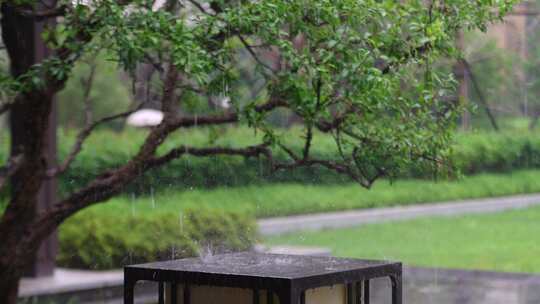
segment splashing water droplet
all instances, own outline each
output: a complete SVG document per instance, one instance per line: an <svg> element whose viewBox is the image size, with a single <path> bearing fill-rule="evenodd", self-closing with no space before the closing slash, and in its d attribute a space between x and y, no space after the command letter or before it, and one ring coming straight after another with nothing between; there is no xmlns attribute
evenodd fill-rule
<svg viewBox="0 0 540 304"><path fill-rule="evenodd" d="M200 257L202 261L206 263L211 261L214 256L214 252L213 247L211 244L205 244L207 245L202 245L197 246L199 247L198 253L199 251L199 257Z"/></svg>

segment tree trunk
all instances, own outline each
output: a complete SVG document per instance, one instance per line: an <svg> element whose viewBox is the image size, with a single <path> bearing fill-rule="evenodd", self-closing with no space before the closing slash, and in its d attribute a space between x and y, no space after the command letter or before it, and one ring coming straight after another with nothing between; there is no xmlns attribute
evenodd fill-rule
<svg viewBox="0 0 540 304"><path fill-rule="evenodd" d="M0 301L2 301L2 303L13 304L17 302L18 284L20 278L16 277L14 277L4 280L5 279L0 280Z"/></svg>
<svg viewBox="0 0 540 304"><path fill-rule="evenodd" d="M16 293L17 281L34 261L40 244L28 244L24 242L31 234L31 225L36 218L39 193L43 183L46 168L44 131L47 127L48 110L50 109L50 97L41 95L39 99L26 96L24 100L19 100L16 107L11 110L10 121L12 140L12 154L22 153L24 161L11 180L12 195L9 203L0 222L0 282L0 288L15 288L10 292L1 291L0 296L0 303L12 304L12 293Z"/></svg>
<svg viewBox="0 0 540 304"><path fill-rule="evenodd" d="M44 181L47 167L47 142L46 138L53 98L53 94L45 89L31 88L27 93L17 96L14 104L10 111L11 155L22 155L23 159L21 166L16 170L10 181L11 195L9 203L0 221L0 303L11 304L16 304L19 280L28 266L32 264L41 241L33 244L24 241L32 234L31 225L35 219L38 211L38 201L39 193ZM11 73L15 77L26 73L30 67L42 60L42 56L33 51L41 41L38 23L34 18L21 16L16 9L5 3L1 6L2 14L2 35L10 60Z"/></svg>

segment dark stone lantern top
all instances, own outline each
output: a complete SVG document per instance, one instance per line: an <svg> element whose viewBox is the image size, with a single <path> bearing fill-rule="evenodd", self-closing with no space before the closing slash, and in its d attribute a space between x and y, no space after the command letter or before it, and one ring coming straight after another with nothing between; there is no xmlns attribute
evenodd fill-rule
<svg viewBox="0 0 540 304"><path fill-rule="evenodd" d="M402 290L401 284L402 264L394 262L326 257L268 254L245 252L240 253L217 255L201 258L193 258L128 266L124 268L125 282L125 304L133 304L135 282L140 281L152 281L159 282L159 303L178 304L226 304L230 303L239 304L297 304L340 303L338 304L369 303L369 281L374 278L389 277L392 284L392 304L401 304Z"/></svg>

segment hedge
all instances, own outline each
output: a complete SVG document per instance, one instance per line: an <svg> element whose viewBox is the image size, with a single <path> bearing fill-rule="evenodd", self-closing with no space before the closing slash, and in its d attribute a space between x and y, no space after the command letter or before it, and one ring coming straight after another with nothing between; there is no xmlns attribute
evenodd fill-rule
<svg viewBox="0 0 540 304"><path fill-rule="evenodd" d="M525 169L540 168L540 134L528 132L520 133L490 133L462 134L457 138L452 159L455 167L465 174L469 175L484 172L506 172L517 169Z"/></svg>
<svg viewBox="0 0 540 304"><path fill-rule="evenodd" d="M188 210L178 214L168 212L143 214L126 214L122 216L105 214L91 209L82 212L67 220L59 229L59 253L57 257L58 265L62 267L85 269L107 269L120 268L124 265L152 261L189 257L201 254L247 250L253 245L256 237L256 223L250 215L210 209Z"/></svg>
<svg viewBox="0 0 540 304"><path fill-rule="evenodd" d="M184 157L165 166L151 171L138 178L126 191L138 193L157 191L166 188L201 188L282 182L321 184L341 183L349 179L330 170L316 167L295 169L271 174L264 161L227 156L202 158ZM454 152L450 160L456 171L466 175L488 172L506 172L517 169L540 168L540 136L527 132L502 133L484 132L459 134L453 147ZM81 187L105 169L123 164L133 155L143 139L145 131L131 130L127 132L115 133L108 131L98 131L91 138L73 164L72 169L61 178L61 190L66 191ZM257 135L244 128L232 128L218 131L224 134L215 141L215 130L182 131L163 145L161 152L180 144L203 146L209 143L230 146L241 146L257 142ZM313 144L313 154L319 157L335 159L338 155L334 144L329 136L319 136ZM433 171L429 168L415 167L403 172L401 177L433 177ZM61 158L66 155L73 141L73 134L61 134L59 150ZM292 129L291 144L299 149L301 141L294 141L294 136L300 136L299 130ZM6 148L2 148L0 143L0 159L5 159ZM287 156L278 153L275 158L284 160Z"/></svg>

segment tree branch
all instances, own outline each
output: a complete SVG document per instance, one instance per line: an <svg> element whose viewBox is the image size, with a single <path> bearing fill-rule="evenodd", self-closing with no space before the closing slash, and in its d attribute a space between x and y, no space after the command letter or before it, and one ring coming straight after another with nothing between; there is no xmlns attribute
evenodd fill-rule
<svg viewBox="0 0 540 304"><path fill-rule="evenodd" d="M169 152L161 156L152 158L148 161L146 169L157 167L167 163L184 155L188 155L202 157L217 155L222 155L252 157L259 157L261 154L272 160L272 154L267 143L257 145L244 147L244 148L215 147L203 148L198 148L183 146L170 150Z"/></svg>
<svg viewBox="0 0 540 304"><path fill-rule="evenodd" d="M274 163L271 150L268 143L241 148L215 147L199 148L183 146L173 149L161 156L152 156L157 147L174 128L163 122L151 132L137 155L122 167L110 170L99 176L85 187L77 191L55 205L49 212L42 214L34 225L43 229L32 229L35 234L30 237L30 241L38 240L48 233L72 214L88 206L104 201L121 192L126 185L140 175L152 168L158 167L185 155L204 157L216 155L234 155L248 157L257 157L264 155L270 162L273 171L282 169L318 165L349 176L365 187L371 187L371 182L361 178L346 165L329 160L315 159L300 159L291 152L293 163ZM261 106L261 108L267 108L270 106Z"/></svg>
<svg viewBox="0 0 540 304"><path fill-rule="evenodd" d="M214 125L229 124L238 122L240 117L239 113L233 112L228 113L216 114L211 115L201 116L179 117L175 119L171 119L170 126L173 128L185 128L209 125ZM260 113L264 112L268 112L276 108L281 107L286 107L287 103L283 100L279 99L273 99L266 103L255 107L255 111Z"/></svg>
<svg viewBox="0 0 540 304"><path fill-rule="evenodd" d="M468 61L464 59L461 59L460 62L463 66L469 77L478 96L480 101L484 107L485 110L490 122L492 126L495 131L499 131L499 127L495 118L495 117L491 111L490 108L489 104L480 88L480 87L474 74Z"/></svg>
<svg viewBox="0 0 540 304"><path fill-rule="evenodd" d="M303 159L306 160L309 158L309 155L313 137L313 129L312 125L308 125L310 126L307 126L306 137L306 139L303 151Z"/></svg>
<svg viewBox="0 0 540 304"><path fill-rule="evenodd" d="M333 119L329 121L321 120L316 123L316 127L321 131L326 133L336 129L340 128L345 121L346 121L348 116L352 114L361 115L361 110L353 104L349 104L344 112L336 114L334 118Z"/></svg>
<svg viewBox="0 0 540 304"><path fill-rule="evenodd" d="M357 175L349 166L333 161L329 160L317 159L309 158L311 159L297 159L291 163L274 163L272 167L274 171L288 169L288 170L300 167L321 166L334 171L348 176L357 182L364 187L367 188L371 187L373 181L368 180Z"/></svg>
<svg viewBox="0 0 540 304"><path fill-rule="evenodd" d="M164 82L163 93L161 101L161 108L165 115L164 119L166 122L169 118L174 116L175 114L174 102L176 101L176 93L177 83L180 77L180 73L172 62L170 62L167 69Z"/></svg>
<svg viewBox="0 0 540 304"><path fill-rule="evenodd" d="M245 48L256 62L273 73L277 72L271 67L262 61L255 52L252 48L247 42L241 35L237 35L237 36Z"/></svg>
<svg viewBox="0 0 540 304"><path fill-rule="evenodd" d="M266 143L242 148L214 147L198 148L182 146L171 150L163 156L151 157L142 162L137 162L137 157L133 158L130 162L122 167L113 170L97 178L87 186L74 193L67 198L59 202L49 211L41 215L37 220L34 225L40 229L31 229L33 235L29 238L29 242L36 241L49 233L59 224L71 215L84 208L91 205L105 200L122 191L124 186L135 179L136 177L150 169L163 165L168 162L184 155L190 155L200 157L204 157L216 155L235 155L247 157L258 157L264 154L271 162L272 156L271 151Z"/></svg>
<svg viewBox="0 0 540 304"><path fill-rule="evenodd" d="M162 156L154 156L158 146L165 140L170 133L182 127L188 127L199 125L234 122L238 121L239 117L236 113L208 116L200 118L176 118L167 111L165 117L161 124L153 128L136 155L123 166L105 171L84 187L73 193L65 199L59 202L49 211L41 215L35 222L35 226L41 229L33 229L34 234L29 238L30 242L37 241L49 233L69 216L86 207L106 200L122 191L125 186L147 170L164 164L171 160L187 154L195 156L226 155L239 155L248 157L261 155L265 155L272 161L271 151L265 144L238 149L217 147L209 148L195 148L179 147ZM164 85L162 104L171 107L176 95L174 88L178 76L173 76L175 69L169 69L167 79ZM266 103L255 107L256 112L270 111L279 106L285 106L286 102L280 99L273 99ZM80 137L88 136L84 134Z"/></svg>
<svg viewBox="0 0 540 304"><path fill-rule="evenodd" d="M294 151L286 146L280 143L278 143L278 146L296 163L298 163L302 161L302 159L295 154ZM277 165L278 167L280 166L278 165Z"/></svg>
<svg viewBox="0 0 540 304"><path fill-rule="evenodd" d="M65 172L70 166L80 152L85 141L91 134L95 128L104 123L112 121L117 119L124 118L141 109L142 105L141 103L138 107L132 110L108 116L98 120L93 123L86 126L77 136L76 141L69 153L60 166L50 169L47 173L47 177L50 178L55 177Z"/></svg>
<svg viewBox="0 0 540 304"><path fill-rule="evenodd" d="M322 121L324 120L319 121L316 125L319 130L326 133L331 131L337 128L345 121L347 117L347 113L343 113L345 114L337 115L333 120L329 121Z"/></svg>
<svg viewBox="0 0 540 304"><path fill-rule="evenodd" d="M90 72L87 78L86 79L82 78L81 79L81 84L82 84L84 88L83 99L85 115L85 127L87 127L91 124L93 113L92 114L91 103L92 101L90 97L91 93L91 90L93 86L94 79L97 66L95 62L91 64L90 68Z"/></svg>
<svg viewBox="0 0 540 304"><path fill-rule="evenodd" d="M384 60L376 60L375 65L375 67L379 69L383 74L387 74L391 72L391 69L411 59L417 58L417 55L421 55L427 52L431 49L431 44L428 42L420 46L410 50L409 53L404 55L402 60L399 62L393 62L389 63Z"/></svg>

